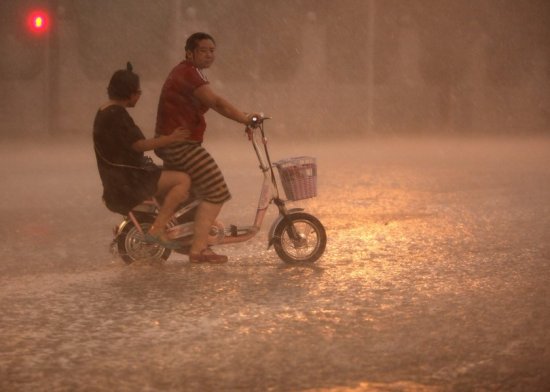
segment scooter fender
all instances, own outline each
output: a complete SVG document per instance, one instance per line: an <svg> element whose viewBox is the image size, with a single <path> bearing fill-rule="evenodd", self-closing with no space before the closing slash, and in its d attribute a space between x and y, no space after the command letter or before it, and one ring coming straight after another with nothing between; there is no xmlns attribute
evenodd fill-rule
<svg viewBox="0 0 550 392"><path fill-rule="evenodd" d="M115 226L113 230L115 238L121 233L127 224L131 223L131 219L129 217L125 217L117 226Z"/></svg>
<svg viewBox="0 0 550 392"><path fill-rule="evenodd" d="M268 233L268 249L273 245L273 241L274 233L275 229L280 222L284 219L284 216L280 213L276 220L272 224ZM287 215L289 215L298 212L304 211L304 209L302 208L293 208L288 210Z"/></svg>
<svg viewBox="0 0 550 392"><path fill-rule="evenodd" d="M115 239L121 233L128 224L132 223L132 219L128 216L124 216L124 219L118 225L114 227L113 232L114 230ZM139 217L143 215L147 215L146 213L134 212L134 215L139 222Z"/></svg>

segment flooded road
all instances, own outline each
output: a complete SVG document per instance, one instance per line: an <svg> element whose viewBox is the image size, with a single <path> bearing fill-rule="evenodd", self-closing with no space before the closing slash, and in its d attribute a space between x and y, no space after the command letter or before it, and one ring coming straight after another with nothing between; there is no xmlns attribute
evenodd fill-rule
<svg viewBox="0 0 550 392"><path fill-rule="evenodd" d="M32 147L18 142L3 143L0 149L5 162L0 171L4 181L1 201L3 253L0 263L0 391L10 391L548 391L550 383L550 140L412 140L396 139L348 143L273 144L273 159L302 155L317 156L319 169L319 198L292 204L316 215L327 228L328 242L325 255L317 263L305 266L286 266L266 244L267 230L276 213L273 207L259 235L247 243L218 248L231 258L227 265L190 265L185 256L173 255L164 264L136 263L128 266L108 252L112 228L121 219L105 209L100 200L101 191L91 147L83 141L34 143ZM236 143L207 143L224 171L234 197L224 208L221 219L225 224L251 224L262 178L244 138Z"/></svg>

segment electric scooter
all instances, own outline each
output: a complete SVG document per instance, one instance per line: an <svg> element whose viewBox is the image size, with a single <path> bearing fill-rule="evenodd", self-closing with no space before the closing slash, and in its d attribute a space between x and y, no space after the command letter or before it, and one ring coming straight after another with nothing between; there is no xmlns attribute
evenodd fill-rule
<svg viewBox="0 0 550 392"><path fill-rule="evenodd" d="M253 224L249 226L240 226L230 225L227 229L220 221L215 221L211 227L208 239L209 246L244 242L254 237L260 230L268 207L273 203L278 209L279 213L268 233L268 249L273 246L278 256L286 263L309 263L317 261L324 253L327 240L325 228L317 218L300 208L287 208L286 203L279 195L279 190L274 168L278 169L279 177L288 201L295 201L315 197L317 192L317 167L314 157L301 157L291 158L272 163L269 154L264 128L264 118L255 117L245 130L257 156L263 176L258 205ZM172 250L159 245L144 242L144 236L154 221L159 209L159 203L153 198L135 207L114 230L114 237L111 248L113 253L117 254L128 264L138 260L162 261L168 259ZM193 237L194 217L201 199L190 199L181 205L171 218L166 229L167 237L181 244L181 248L173 250L182 254L188 254Z"/></svg>

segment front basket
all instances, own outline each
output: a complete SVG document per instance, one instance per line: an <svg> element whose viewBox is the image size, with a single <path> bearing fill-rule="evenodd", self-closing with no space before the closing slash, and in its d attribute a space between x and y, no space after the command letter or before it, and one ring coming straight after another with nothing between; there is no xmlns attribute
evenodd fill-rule
<svg viewBox="0 0 550 392"><path fill-rule="evenodd" d="M315 158L311 157L295 157L278 161L274 163L278 170L282 185L288 200L295 201L315 197L317 194L317 167Z"/></svg>

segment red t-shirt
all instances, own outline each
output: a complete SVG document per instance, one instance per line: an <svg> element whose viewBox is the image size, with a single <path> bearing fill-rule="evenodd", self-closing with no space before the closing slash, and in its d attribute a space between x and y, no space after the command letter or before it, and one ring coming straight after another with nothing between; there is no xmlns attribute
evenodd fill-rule
<svg viewBox="0 0 550 392"><path fill-rule="evenodd" d="M190 140L202 142L206 126L204 114L209 108L201 104L193 95L195 89L205 84L209 83L206 77L190 61L183 61L174 68L170 73L162 88L158 105L156 127L156 133L159 134L167 135L173 132L175 128L182 126L191 131Z"/></svg>

